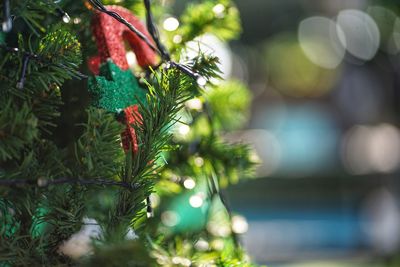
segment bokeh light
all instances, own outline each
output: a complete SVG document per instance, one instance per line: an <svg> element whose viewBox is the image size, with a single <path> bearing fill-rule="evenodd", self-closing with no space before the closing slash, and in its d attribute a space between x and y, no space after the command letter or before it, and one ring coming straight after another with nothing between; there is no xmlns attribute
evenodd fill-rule
<svg viewBox="0 0 400 267"><path fill-rule="evenodd" d="M232 60L231 51L227 44L223 42L217 37L211 34L206 34L196 38L194 41L192 41L187 43L187 47L186 52L182 58L192 59L198 55L199 51L207 55L212 55L218 57L219 61L218 65L222 73L222 77L226 79L230 77L232 70Z"/></svg>
<svg viewBox="0 0 400 267"><path fill-rule="evenodd" d="M342 159L347 170L353 174L365 174L375 172L389 173L399 168L400 160L400 133L399 129L392 125L384 123L376 126L367 126L359 125L352 127L344 137L342 143Z"/></svg>
<svg viewBox="0 0 400 267"><path fill-rule="evenodd" d="M301 47L308 58L315 64L323 68L332 69L336 68L343 61L345 54L345 46L341 45L339 34L343 40L343 31L336 24L333 20L323 17L311 17L302 21L299 26L298 36Z"/></svg>
<svg viewBox="0 0 400 267"><path fill-rule="evenodd" d="M375 55L380 45L380 33L376 22L366 13L362 11L353 9L342 10L338 15L337 20L337 32L342 44L346 48L348 52L357 58L363 60L371 60Z"/></svg>
<svg viewBox="0 0 400 267"><path fill-rule="evenodd" d="M293 35L284 34L276 37L271 41L266 44L266 63L267 73L272 86L281 92L287 95L297 97L315 97L320 96L329 91L333 86L336 80L336 71L323 68L315 64L307 57L297 39Z"/></svg>
<svg viewBox="0 0 400 267"><path fill-rule="evenodd" d="M175 31L179 26L179 21L174 17L169 17L165 19L163 23L163 28L168 31Z"/></svg>

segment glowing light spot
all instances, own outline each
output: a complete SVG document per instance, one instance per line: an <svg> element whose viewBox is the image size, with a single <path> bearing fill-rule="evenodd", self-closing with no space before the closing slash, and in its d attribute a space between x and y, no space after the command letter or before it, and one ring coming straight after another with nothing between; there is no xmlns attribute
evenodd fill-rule
<svg viewBox="0 0 400 267"><path fill-rule="evenodd" d="M215 239L217 240L213 240L211 243L211 247L216 250L220 250L219 251L223 250L224 246L224 244L223 240L219 239Z"/></svg>
<svg viewBox="0 0 400 267"><path fill-rule="evenodd" d="M150 199L151 207L154 208L158 207L160 203L160 198L158 194L156 193L151 193L150 195Z"/></svg>
<svg viewBox="0 0 400 267"><path fill-rule="evenodd" d="M172 227L178 224L180 220L180 217L176 212L172 211L166 211L161 214L161 220L163 224L169 227Z"/></svg>
<svg viewBox="0 0 400 267"><path fill-rule="evenodd" d="M201 195L197 194L192 196L191 196L189 200L190 205L195 208L198 208L202 206L203 204L203 199Z"/></svg>
<svg viewBox="0 0 400 267"><path fill-rule="evenodd" d="M231 51L228 45L220 40L217 36L210 34L205 34L194 39L186 44L186 49L184 53L181 58L185 60L188 60L196 58L200 52L206 55L212 55L218 57L219 61L217 64L220 69L222 73L221 76L225 79L229 78L232 72L233 60Z"/></svg>
<svg viewBox="0 0 400 267"><path fill-rule="evenodd" d="M359 10L354 10L350 9L348 10L344 10L340 12L337 18L337 23L338 27L337 29L340 40L349 53L358 58L364 60L369 60L374 57L380 45L380 33L376 22L366 13ZM343 35L341 34L341 30L343 31Z"/></svg>
<svg viewBox="0 0 400 267"><path fill-rule="evenodd" d="M202 167L204 164L204 159L201 157L196 157L194 160L194 164L198 167Z"/></svg>
<svg viewBox="0 0 400 267"><path fill-rule="evenodd" d="M173 42L176 44L178 44L182 42L182 36L178 34L173 37Z"/></svg>
<svg viewBox="0 0 400 267"><path fill-rule="evenodd" d="M48 182L47 179L41 177L41 179L40 177L37 181L37 185L40 187L44 187L47 186Z"/></svg>
<svg viewBox="0 0 400 267"><path fill-rule="evenodd" d="M344 165L350 173L357 174L365 174L373 172L390 173L396 170L400 167L400 130L393 126L388 124L382 124L374 127L360 126L353 127L345 136L342 143L342 157Z"/></svg>
<svg viewBox="0 0 400 267"><path fill-rule="evenodd" d="M232 231L238 234L242 234L247 232L248 228L248 224L246 219L245 218L245 217L238 215L236 215L232 217Z"/></svg>
<svg viewBox="0 0 400 267"><path fill-rule="evenodd" d="M218 4L213 7L213 12L217 18L222 18L226 15L224 13L225 11L225 6L222 4Z"/></svg>
<svg viewBox="0 0 400 267"><path fill-rule="evenodd" d="M135 53L132 51L128 51L126 54L126 58L129 66L131 67L137 64L137 59Z"/></svg>
<svg viewBox="0 0 400 267"><path fill-rule="evenodd" d="M129 227L128 231L125 237L127 238L125 239L132 240L137 239L139 237L132 228Z"/></svg>
<svg viewBox="0 0 400 267"><path fill-rule="evenodd" d="M192 99L186 102L186 106L191 109L196 110L201 110L203 106L203 105L202 101L198 98L193 98L195 99Z"/></svg>
<svg viewBox="0 0 400 267"><path fill-rule="evenodd" d="M220 222L215 222L210 221L207 225L207 228L208 232L215 236L220 237L226 237L230 235L232 231L231 232L231 227L228 223Z"/></svg>
<svg viewBox="0 0 400 267"><path fill-rule="evenodd" d="M301 47L308 58L315 64L323 68L332 69L336 68L342 61L345 55L345 49L342 45L338 36L338 32L343 36L343 32L338 25L337 32L336 29L337 26L335 22L327 18L321 17L311 17L302 21L299 26L298 36Z"/></svg>
<svg viewBox="0 0 400 267"><path fill-rule="evenodd" d="M74 24L78 24L81 23L81 18L74 18L73 21Z"/></svg>
<svg viewBox="0 0 400 267"><path fill-rule="evenodd" d="M205 86L207 84L207 80L203 77L202 76L198 77L196 81L199 86Z"/></svg>
<svg viewBox="0 0 400 267"><path fill-rule="evenodd" d="M65 23L69 23L71 19L69 15L66 13L64 13L64 15L62 17L63 22Z"/></svg>
<svg viewBox="0 0 400 267"><path fill-rule="evenodd" d="M165 19L163 23L163 28L168 31L175 31L179 26L179 21L174 17L170 17L166 19Z"/></svg>
<svg viewBox="0 0 400 267"><path fill-rule="evenodd" d="M190 266L192 262L189 259L177 256L176 256L172 258L172 263L177 265L179 264L183 266Z"/></svg>
<svg viewBox="0 0 400 267"><path fill-rule="evenodd" d="M206 240L202 239L200 239L195 243L194 247L199 251L207 251L209 248L209 244Z"/></svg>
<svg viewBox="0 0 400 267"><path fill-rule="evenodd" d="M190 130L190 127L188 125L184 124L182 124L179 128L179 130L178 128L179 134L186 136L185 135L189 134Z"/></svg>
<svg viewBox="0 0 400 267"><path fill-rule="evenodd" d="M92 244L92 239L99 238L102 233L101 227L100 227L95 219L87 218L85 217L83 220L83 225L79 231L70 236L70 238L61 243L58 248L58 252L62 254L66 255L72 258L77 259L92 252L93 249Z"/></svg>
<svg viewBox="0 0 400 267"><path fill-rule="evenodd" d="M195 188L196 184L196 182L191 178L187 178L184 182L183 184L186 189L191 189Z"/></svg>

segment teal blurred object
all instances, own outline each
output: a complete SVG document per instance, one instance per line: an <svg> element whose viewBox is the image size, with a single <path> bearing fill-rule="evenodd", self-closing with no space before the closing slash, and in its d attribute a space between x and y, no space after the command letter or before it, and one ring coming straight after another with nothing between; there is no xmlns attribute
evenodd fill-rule
<svg viewBox="0 0 400 267"><path fill-rule="evenodd" d="M195 232L204 229L206 225L208 212L211 204L210 200L201 189L197 191L188 191L178 196L172 200L169 206L166 210L173 213L176 217L176 223L170 226L172 231L175 233L191 232Z"/></svg>

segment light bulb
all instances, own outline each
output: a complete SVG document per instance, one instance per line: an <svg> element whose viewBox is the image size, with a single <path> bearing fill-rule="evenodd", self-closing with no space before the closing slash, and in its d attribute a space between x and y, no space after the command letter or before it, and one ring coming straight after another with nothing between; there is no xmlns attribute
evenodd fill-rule
<svg viewBox="0 0 400 267"><path fill-rule="evenodd" d="M69 23L71 19L69 15L66 13L64 13L62 17L63 22L65 23Z"/></svg>

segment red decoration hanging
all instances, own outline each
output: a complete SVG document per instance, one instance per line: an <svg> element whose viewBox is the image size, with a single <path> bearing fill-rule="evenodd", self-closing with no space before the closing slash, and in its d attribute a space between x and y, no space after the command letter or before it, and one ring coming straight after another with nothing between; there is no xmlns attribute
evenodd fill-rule
<svg viewBox="0 0 400 267"><path fill-rule="evenodd" d="M128 43L135 54L139 65L143 68L147 68L150 66L155 66L157 63L156 53L141 39L134 33L130 31L128 27L107 14L100 12L96 12L92 21L92 29L97 45L99 54L89 60L89 68L91 72L97 75L99 72L99 67L100 63L104 63L107 59L111 58L113 62L123 70L127 70L129 67L126 57L125 41ZM151 37L145 27L138 18L125 8L111 5L105 7L110 11L116 12L146 36L151 41Z"/></svg>
<svg viewBox="0 0 400 267"><path fill-rule="evenodd" d="M137 123L141 123L141 116L139 112L138 111L138 107L137 105L133 105L124 109L125 120L126 128L124 131L121 135L122 139L122 144L125 151L125 152L129 151L130 147L135 154L138 150L138 144L136 136L135 129L130 125Z"/></svg>

